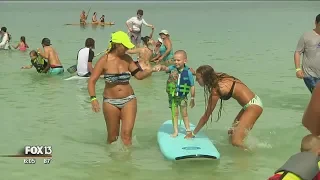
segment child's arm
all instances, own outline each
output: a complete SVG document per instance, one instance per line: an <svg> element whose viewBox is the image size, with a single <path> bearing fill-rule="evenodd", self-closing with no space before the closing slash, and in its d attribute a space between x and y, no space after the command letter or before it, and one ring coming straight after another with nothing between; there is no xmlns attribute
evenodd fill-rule
<svg viewBox="0 0 320 180"><path fill-rule="evenodd" d="M33 67L33 65L27 65L29 66L24 66L20 68L22 69L29 69Z"/></svg>
<svg viewBox="0 0 320 180"><path fill-rule="evenodd" d="M16 49L20 46L20 42L17 44L18 45L12 48Z"/></svg>
<svg viewBox="0 0 320 180"><path fill-rule="evenodd" d="M29 48L28 44L25 44L26 48Z"/></svg>

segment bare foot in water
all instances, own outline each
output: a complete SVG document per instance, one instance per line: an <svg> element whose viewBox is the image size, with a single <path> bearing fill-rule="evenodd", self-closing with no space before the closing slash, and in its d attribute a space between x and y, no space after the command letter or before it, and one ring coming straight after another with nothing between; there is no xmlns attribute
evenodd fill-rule
<svg viewBox="0 0 320 180"><path fill-rule="evenodd" d="M171 134L171 138L172 137L174 138L178 136L178 132L174 132L176 133Z"/></svg>

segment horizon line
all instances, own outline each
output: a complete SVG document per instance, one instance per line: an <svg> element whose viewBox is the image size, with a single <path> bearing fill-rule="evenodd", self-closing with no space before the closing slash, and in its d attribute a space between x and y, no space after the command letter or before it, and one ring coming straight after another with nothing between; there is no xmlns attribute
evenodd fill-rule
<svg viewBox="0 0 320 180"><path fill-rule="evenodd" d="M224 0L226 1L220 0L216 0L218 1L212 0L202 0L198 1L196 0L192 0L188 1L184 0L179 1L179 0L174 1L166 0L161 1L159 0L151 1L153 0L142 1L144 0L136 1L130 1L126 0L122 1L123 0L115 1L102 1L96 0L98 1L90 1L90 3L101 3L101 2L106 3L144 3L148 2L149 3L153 2L162 3L194 3L213 2L217 2L221 3L228 2L226 3L233 2L320 2L316 0L247 0L243 1L239 0ZM19 3L23 2L34 3L40 3L38 2L44 3L42 2L51 3L69 3L78 2L89 3L88 1L80 1L82 0L74 1L65 1L61 0L53 1L52 0L46 1L29 1L17 0L13 0L11 1L0 1L3 3Z"/></svg>

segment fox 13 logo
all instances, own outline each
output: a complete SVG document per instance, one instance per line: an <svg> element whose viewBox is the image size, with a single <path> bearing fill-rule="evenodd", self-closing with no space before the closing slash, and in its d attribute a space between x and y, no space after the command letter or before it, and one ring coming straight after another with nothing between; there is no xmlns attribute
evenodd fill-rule
<svg viewBox="0 0 320 180"><path fill-rule="evenodd" d="M35 159L40 158L44 158L43 161L44 164L50 164L52 156L52 148L51 146L43 145L36 145L34 146L28 145L26 146L25 146L22 153L24 157L27 157L24 160L24 164L36 164L37 160Z"/></svg>
<svg viewBox="0 0 320 180"><path fill-rule="evenodd" d="M51 157L52 155L52 147L50 146L29 146L29 145L24 147L24 155L29 156L34 156L47 157Z"/></svg>

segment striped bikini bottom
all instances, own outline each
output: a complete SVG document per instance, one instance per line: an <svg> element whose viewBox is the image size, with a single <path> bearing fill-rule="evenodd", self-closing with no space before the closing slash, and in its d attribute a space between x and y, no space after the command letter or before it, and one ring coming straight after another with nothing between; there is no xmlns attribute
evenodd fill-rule
<svg viewBox="0 0 320 180"><path fill-rule="evenodd" d="M126 97L118 99L105 98L104 96L103 101L103 102L108 103L120 109L122 109L126 104L127 103L132 100L136 98L135 94L131 94L133 95L130 95Z"/></svg>

